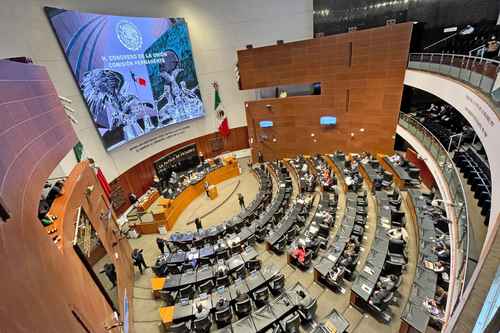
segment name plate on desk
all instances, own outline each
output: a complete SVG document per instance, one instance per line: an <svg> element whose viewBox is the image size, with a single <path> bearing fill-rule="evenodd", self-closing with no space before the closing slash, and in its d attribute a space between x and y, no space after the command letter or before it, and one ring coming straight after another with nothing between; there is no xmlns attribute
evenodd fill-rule
<svg viewBox="0 0 500 333"><path fill-rule="evenodd" d="M364 283L361 287L365 292L370 293L371 293L372 288L371 288L365 284Z"/></svg>

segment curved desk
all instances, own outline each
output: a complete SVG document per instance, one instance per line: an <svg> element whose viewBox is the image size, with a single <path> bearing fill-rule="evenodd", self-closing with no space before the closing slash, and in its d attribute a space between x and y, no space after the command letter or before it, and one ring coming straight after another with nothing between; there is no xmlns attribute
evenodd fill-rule
<svg viewBox="0 0 500 333"><path fill-rule="evenodd" d="M160 198L158 207L152 208L153 222L139 223L132 226L135 230L142 234L150 234L159 232L159 227L164 226L167 230L171 230L181 214L197 197L205 192L204 183L206 181L211 185L215 185L232 178L240 175L239 166L235 158L226 158L223 166L208 173L206 176L196 183L188 186L174 199L170 199Z"/></svg>

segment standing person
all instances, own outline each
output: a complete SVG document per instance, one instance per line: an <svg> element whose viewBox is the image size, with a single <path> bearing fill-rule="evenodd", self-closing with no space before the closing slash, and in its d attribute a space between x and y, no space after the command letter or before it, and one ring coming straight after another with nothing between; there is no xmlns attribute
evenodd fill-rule
<svg viewBox="0 0 500 333"><path fill-rule="evenodd" d="M144 266L144 269L148 268L144 260L143 254L143 249L134 249L132 252L132 256L133 264L139 268L141 274L143 273L143 269L142 269Z"/></svg>
<svg viewBox="0 0 500 333"><path fill-rule="evenodd" d="M207 197L209 197L209 185L208 181L205 181L204 183L204 187Z"/></svg>
<svg viewBox="0 0 500 333"><path fill-rule="evenodd" d="M196 218L194 222L197 230L198 231L202 229L203 229L201 222L202 221L198 218Z"/></svg>
<svg viewBox="0 0 500 333"><path fill-rule="evenodd" d="M166 252L164 252L165 246L165 240L159 237L156 240L157 245L162 255Z"/></svg>
<svg viewBox="0 0 500 333"><path fill-rule="evenodd" d="M238 198L239 204L241 209L244 209L245 207L244 196L240 193L238 193Z"/></svg>
<svg viewBox="0 0 500 333"><path fill-rule="evenodd" d="M258 163L263 163L264 161L262 153L259 151L258 150L257 155Z"/></svg>
<svg viewBox="0 0 500 333"><path fill-rule="evenodd" d="M114 264L110 263L106 263L103 268L103 270L98 273L105 273L107 277L110 281L112 284L112 289L116 287L116 283L117 277L115 268Z"/></svg>

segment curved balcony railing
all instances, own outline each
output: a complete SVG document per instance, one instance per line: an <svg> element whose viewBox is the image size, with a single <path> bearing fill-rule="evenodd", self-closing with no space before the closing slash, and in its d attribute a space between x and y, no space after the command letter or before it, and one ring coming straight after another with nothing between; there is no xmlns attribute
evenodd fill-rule
<svg viewBox="0 0 500 333"><path fill-rule="evenodd" d="M409 56L408 68L413 69L424 70L434 72L455 78L472 86L480 90L491 98L492 101L498 106L500 106L500 62L490 59L465 55L430 53L411 53Z"/></svg>
<svg viewBox="0 0 500 333"><path fill-rule="evenodd" d="M433 134L414 118L404 113L400 113L399 124L401 126L415 136L431 154L437 162L446 181L448 186L452 201L455 204L453 208L458 225L458 239L454 241L457 246L457 256L455 260L456 266L455 274L458 289L461 297L468 282L467 269L469 258L469 227L467 203L464 188L458 171L453 162L452 157L445 148Z"/></svg>

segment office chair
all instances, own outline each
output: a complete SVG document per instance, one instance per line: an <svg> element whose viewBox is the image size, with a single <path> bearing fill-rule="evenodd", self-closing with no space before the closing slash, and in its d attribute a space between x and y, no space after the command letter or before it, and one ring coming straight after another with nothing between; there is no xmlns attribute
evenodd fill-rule
<svg viewBox="0 0 500 333"><path fill-rule="evenodd" d="M256 236L257 235L253 234L249 236L247 240L247 244L250 246L254 246L256 242Z"/></svg>
<svg viewBox="0 0 500 333"><path fill-rule="evenodd" d="M389 240L388 252L389 256L401 256L406 258L405 247L406 249L406 244L404 240L392 239Z"/></svg>
<svg viewBox="0 0 500 333"><path fill-rule="evenodd" d="M191 332L190 325L191 327L189 320L188 322L184 322L176 324L173 324L169 327L167 332L172 333L187 333Z"/></svg>
<svg viewBox="0 0 500 333"><path fill-rule="evenodd" d="M195 319L193 322L192 329L194 332L201 333L208 333L212 324L211 320L210 320L209 316L206 316L206 317L198 319Z"/></svg>
<svg viewBox="0 0 500 333"><path fill-rule="evenodd" d="M200 295L202 293L207 293L207 294L211 292L214 287L214 283L213 280L209 280L205 282L198 287Z"/></svg>
<svg viewBox="0 0 500 333"><path fill-rule="evenodd" d="M178 265L176 264L171 263L167 263L167 270L169 274L179 274L182 272L179 269Z"/></svg>
<svg viewBox="0 0 500 333"><path fill-rule="evenodd" d="M287 243L287 239L286 236L282 236L273 246L273 250L278 254L283 254L286 248Z"/></svg>
<svg viewBox="0 0 500 333"><path fill-rule="evenodd" d="M240 279L244 279L248 273L245 265L245 263L234 270L233 275L235 279L240 278Z"/></svg>
<svg viewBox="0 0 500 333"><path fill-rule="evenodd" d="M216 278L216 286L219 287L228 287L230 285L230 281L229 276L226 275L221 277Z"/></svg>
<svg viewBox="0 0 500 333"><path fill-rule="evenodd" d="M213 263L211 258L209 257L201 257L197 260L199 261L199 265L202 266L206 265L211 266Z"/></svg>
<svg viewBox="0 0 500 333"><path fill-rule="evenodd" d="M223 250L218 250L216 253L217 260L225 260L229 259L229 253L228 249L221 249Z"/></svg>
<svg viewBox="0 0 500 333"><path fill-rule="evenodd" d="M252 309L250 297L245 300L240 302L235 303L235 311L239 319L240 318L247 316L250 313Z"/></svg>
<svg viewBox="0 0 500 333"><path fill-rule="evenodd" d="M304 322L309 322L313 320L314 319L317 308L317 299L315 298L309 305L305 306L298 310L298 312L303 323Z"/></svg>
<svg viewBox="0 0 500 333"><path fill-rule="evenodd" d="M391 314L388 312L384 310L387 309L387 303L384 303L384 299L381 304L381 305L382 306L369 303L368 304L368 308L373 312L374 312L376 318L380 318L385 324L389 324L391 322L392 318ZM392 297L391 294L393 293L390 293L388 297Z"/></svg>
<svg viewBox="0 0 500 333"><path fill-rule="evenodd" d="M228 325L231 324L232 318L232 311L230 306L228 306L222 310L215 312L215 320L216 324L219 329Z"/></svg>
<svg viewBox="0 0 500 333"><path fill-rule="evenodd" d="M281 324L284 330L284 332L289 333L298 333L299 331L300 321L300 317L298 313L293 313L289 315L283 320L282 320Z"/></svg>
<svg viewBox="0 0 500 333"><path fill-rule="evenodd" d="M190 271L188 270L193 270L193 267L191 262L184 262L182 265L182 271L185 272Z"/></svg>
<svg viewBox="0 0 500 333"><path fill-rule="evenodd" d="M295 239L298 230L296 226L294 226L288 230L286 234L287 243L288 245Z"/></svg>
<svg viewBox="0 0 500 333"><path fill-rule="evenodd" d="M231 253L232 255L237 254L242 252L242 247L240 243L236 243L231 245Z"/></svg>
<svg viewBox="0 0 500 333"><path fill-rule="evenodd" d="M170 291L160 290L159 293L159 298L165 302L167 306L173 305L175 303L175 299L171 292Z"/></svg>
<svg viewBox="0 0 500 333"><path fill-rule="evenodd" d="M383 276L384 275L394 274L398 276L402 274L403 269L405 269L405 264L404 264L390 260L390 258L387 258L389 259L385 261L382 272Z"/></svg>
<svg viewBox="0 0 500 333"><path fill-rule="evenodd" d="M246 267L250 272L258 270L262 269L261 268L261 261L257 259L254 259L247 261L245 264Z"/></svg>
<svg viewBox="0 0 500 333"><path fill-rule="evenodd" d="M253 292L253 296L255 303L257 307L260 307L266 303L268 303L267 302L269 298L269 289L265 286L261 288L256 290Z"/></svg>
<svg viewBox="0 0 500 333"><path fill-rule="evenodd" d="M198 248L204 247L203 246L205 242L205 239L203 238L197 238L199 239L194 239L192 245L193 247Z"/></svg>
<svg viewBox="0 0 500 333"><path fill-rule="evenodd" d="M191 299L193 298L195 291L194 285L189 285L179 290L178 299L186 298Z"/></svg>
<svg viewBox="0 0 500 333"><path fill-rule="evenodd" d="M282 273L280 273L276 275L269 281L269 286L271 293L275 296L281 294L284 288L285 284L285 275Z"/></svg>

